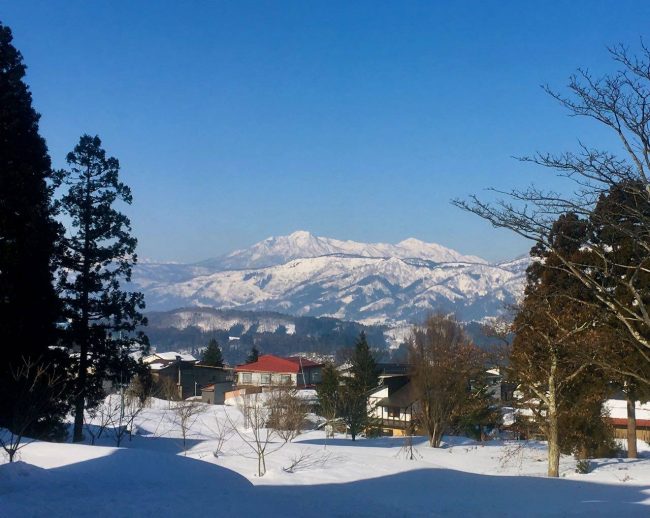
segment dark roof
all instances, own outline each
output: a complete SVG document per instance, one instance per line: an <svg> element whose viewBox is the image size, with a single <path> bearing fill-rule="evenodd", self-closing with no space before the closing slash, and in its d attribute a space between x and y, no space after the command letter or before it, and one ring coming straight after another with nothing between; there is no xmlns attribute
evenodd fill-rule
<svg viewBox="0 0 650 518"><path fill-rule="evenodd" d="M378 403L379 406L390 407L400 407L402 408L411 406L417 399L414 387L412 383L408 383L403 386L391 394L389 389L389 396L380 400Z"/></svg>
<svg viewBox="0 0 650 518"><path fill-rule="evenodd" d="M405 363L377 363L376 365L377 371L379 375L402 374L407 374L410 369L410 365Z"/></svg>

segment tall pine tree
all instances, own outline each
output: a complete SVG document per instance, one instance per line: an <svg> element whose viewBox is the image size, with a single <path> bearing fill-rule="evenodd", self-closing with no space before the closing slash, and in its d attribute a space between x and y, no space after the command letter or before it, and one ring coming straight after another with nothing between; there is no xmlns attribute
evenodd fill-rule
<svg viewBox="0 0 650 518"><path fill-rule="evenodd" d="M31 93L24 81L26 67L19 51L12 45L12 30L0 23L0 343L3 359L0 365L0 427L11 428L16 416L22 410L14 404L18 399L7 397L29 387L30 379L23 379L25 387L16 387L17 382L11 374L28 362L34 362L52 369L63 360L51 346L56 342L56 323L59 307L53 284L55 245L59 227L54 220L50 199L51 166L45 141L39 134L39 116L32 107ZM52 436L66 408L53 400L50 405L46 405L29 428L31 436Z"/></svg>
<svg viewBox="0 0 650 518"><path fill-rule="evenodd" d="M350 432L353 442L359 433L365 429L368 423L368 413L367 399L369 391L377 385L377 366L366 338L365 332L362 331L357 339L351 361L352 365L351 369L352 377L346 381L346 384L342 391L341 410L342 417Z"/></svg>
<svg viewBox="0 0 650 518"><path fill-rule="evenodd" d="M216 339L212 338L209 342L207 346L202 355L201 362L203 365L219 367L223 367L224 363L221 349Z"/></svg>
<svg viewBox="0 0 650 518"><path fill-rule="evenodd" d="M67 337L69 346L76 352L76 389L74 405L74 441L82 440L84 409L97 403L102 396L102 382L109 377L124 384L135 370L136 366L128 354L136 349L146 350L147 340L143 333L134 330L147 322L140 311L145 307L142 293L123 291L119 283L130 280L132 268L137 259L135 252L137 241L131 234L130 220L115 208L116 202L132 203L131 190L119 180L119 162L115 158L107 157L99 138L83 135L78 144L67 157L68 169L58 172L60 185L67 187L60 200L60 210L71 219L71 228L64 238L63 268L59 280L59 285L70 324Z"/></svg>
<svg viewBox="0 0 650 518"><path fill-rule="evenodd" d="M361 332L355 344L355 348L351 359L352 365L351 371L356 384L359 386L362 391L366 392L377 386L378 379L377 372L377 366L369 345L364 331Z"/></svg>

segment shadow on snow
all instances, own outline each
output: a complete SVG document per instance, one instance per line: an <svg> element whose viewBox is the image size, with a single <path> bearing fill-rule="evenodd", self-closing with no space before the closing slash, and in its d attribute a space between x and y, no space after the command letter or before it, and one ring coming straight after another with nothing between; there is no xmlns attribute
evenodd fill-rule
<svg viewBox="0 0 650 518"><path fill-rule="evenodd" d="M26 469L17 477L5 477L11 467L3 466L0 477L10 482L0 493L0 506L3 516L151 516L160 517L184 515L251 516L255 513L266 517L281 516L453 516L469 514L476 516L565 516L575 514L594 515L647 516L648 508L639 504L648 498L648 488L624 484L607 485L562 479L548 479L535 477L479 475L446 469L422 469L370 479L338 484L294 485L254 485L243 476L217 465L190 458L147 450L119 449L110 455L51 469Z"/></svg>

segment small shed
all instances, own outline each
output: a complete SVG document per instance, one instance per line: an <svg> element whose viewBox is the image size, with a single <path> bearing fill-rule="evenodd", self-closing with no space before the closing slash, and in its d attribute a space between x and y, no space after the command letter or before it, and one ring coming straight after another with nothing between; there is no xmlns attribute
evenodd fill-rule
<svg viewBox="0 0 650 518"><path fill-rule="evenodd" d="M225 400L225 394L233 389L233 383L229 381L227 382L214 383L201 387L201 398L202 402L210 404L224 404Z"/></svg>

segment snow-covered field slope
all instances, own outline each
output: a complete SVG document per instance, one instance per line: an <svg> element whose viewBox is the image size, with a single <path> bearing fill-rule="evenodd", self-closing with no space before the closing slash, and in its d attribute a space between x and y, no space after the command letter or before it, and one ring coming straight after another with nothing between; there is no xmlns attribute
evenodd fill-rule
<svg viewBox="0 0 650 518"><path fill-rule="evenodd" d="M371 322L417 321L432 311L455 312L462 320L478 320L499 314L522 294L527 258L493 265L478 257L466 256L441 246L410 239L394 245L357 243L317 237L305 232L297 232L291 235L268 239L245 250L240 250L221 258L193 265L141 264L135 269L134 284L145 293L149 309L168 309L196 305L253 310L271 310L295 315L324 316Z"/></svg>
<svg viewBox="0 0 650 518"><path fill-rule="evenodd" d="M340 436L326 441L322 431L308 431L267 458L267 475L256 477L257 462L243 441L235 435L226 441L223 454L215 458L217 421L227 423L226 412L240 425L240 414L235 407L207 406L191 428L187 443L187 456L183 456L181 434L167 403L157 401L137 419L138 434L122 448L109 447L110 435L103 437L103 446L33 443L22 449L19 463L0 465L0 517L49 516L254 516L277 517L386 516L395 517L432 516L650 516L650 452L644 451L645 458L638 460L611 459L594 461L594 471L586 475L575 474L575 460L563 456L560 479L552 480L544 477L546 456L543 444L498 442L478 443L462 438L447 438L443 449L430 449L422 439L416 439L416 460L405 459L400 438L361 439L355 442ZM283 470L299 455L308 455L314 464L291 474Z"/></svg>

